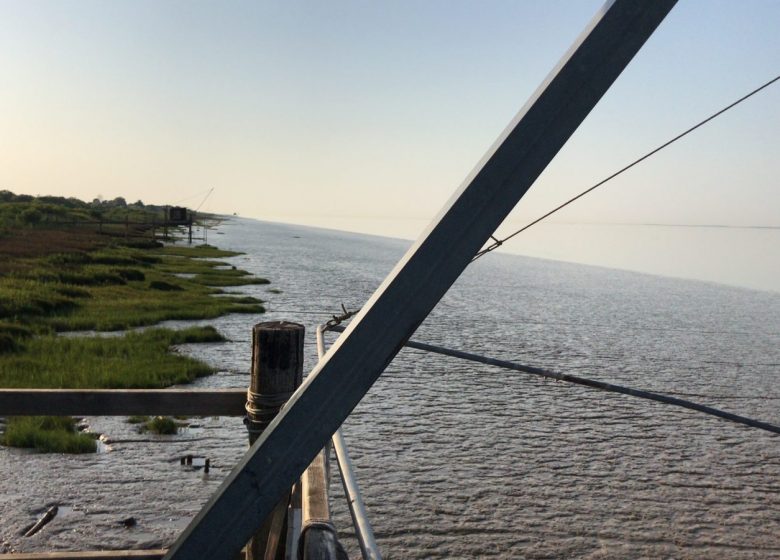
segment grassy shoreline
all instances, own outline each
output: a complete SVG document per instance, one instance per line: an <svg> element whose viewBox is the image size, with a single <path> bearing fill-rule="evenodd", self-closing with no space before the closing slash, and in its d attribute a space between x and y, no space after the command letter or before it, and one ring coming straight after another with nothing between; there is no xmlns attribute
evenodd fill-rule
<svg viewBox="0 0 780 560"><path fill-rule="evenodd" d="M27 231L17 225L0 224L0 319L0 388L160 388L189 381L214 372L207 364L169 351L173 346L187 342L214 342L224 340L213 327L198 327L177 331L155 328L114 337L63 337L56 334L65 331L114 331L153 325L166 320L212 319L230 313L263 314L262 300L223 292L222 287L269 283L218 259L240 254L207 246L164 246L151 239L124 239L79 233L76 244L69 230L50 225ZM95 441L77 431L71 419L9 418L0 442L6 445L35 447L43 451L68 452L94 452ZM30 238L47 241L25 247Z"/></svg>

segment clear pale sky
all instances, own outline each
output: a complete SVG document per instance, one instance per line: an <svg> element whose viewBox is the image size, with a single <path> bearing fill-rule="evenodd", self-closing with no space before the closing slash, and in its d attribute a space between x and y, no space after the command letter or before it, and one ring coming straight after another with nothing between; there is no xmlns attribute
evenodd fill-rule
<svg viewBox="0 0 780 560"><path fill-rule="evenodd" d="M1 0L0 5L0 188L20 193L113 198L198 206L203 190L216 188L203 210L410 238L417 236L601 6L601 1L387 1L270 2ZM780 73L780 2L772 0L681 1L505 223L505 233L560 202ZM637 269L625 259L643 249L662 254L667 245L626 247L617 252L580 245L561 248L559 237L574 224L654 223L780 226L780 85L776 85L562 213L554 221L509 249L528 254ZM756 286L780 291L780 249L776 232L756 256L768 281ZM629 238L643 228L616 227L608 238Z"/></svg>

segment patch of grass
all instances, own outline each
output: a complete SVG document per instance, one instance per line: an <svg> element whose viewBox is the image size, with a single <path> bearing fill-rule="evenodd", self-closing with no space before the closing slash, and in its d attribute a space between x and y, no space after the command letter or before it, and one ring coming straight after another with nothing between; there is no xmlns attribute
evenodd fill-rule
<svg viewBox="0 0 780 560"><path fill-rule="evenodd" d="M199 258L184 258L180 255L178 256L167 256L161 257L161 261L158 270L168 273L204 274L216 271L221 268L228 271L228 266L226 262Z"/></svg>
<svg viewBox="0 0 780 560"><path fill-rule="evenodd" d="M5 275L0 270L0 318L14 321L46 323L47 330L114 330L151 324L170 319L206 319L230 313L264 313L261 302L234 296L213 298L219 287L267 283L265 279L251 277L248 273L211 258L236 255L210 246L190 247L168 247L149 249L144 251L123 246L103 246L94 251L59 252L32 259L21 259L13 265L14 273ZM195 274L192 278L176 277L182 273Z"/></svg>
<svg viewBox="0 0 780 560"><path fill-rule="evenodd" d="M90 298L91 295L89 291L71 286L64 285L62 286L58 286L54 288L56 292L68 298L74 299L83 298Z"/></svg>
<svg viewBox="0 0 780 560"><path fill-rule="evenodd" d="M147 249L160 248L164 246L161 242L155 240L145 239L131 239L121 243L125 246L133 248L142 249Z"/></svg>
<svg viewBox="0 0 780 560"><path fill-rule="evenodd" d="M74 418L64 417L17 417L9 418L3 438L3 445L25 448L35 448L43 452L70 453L91 453L96 451L96 442L91 436L78 432Z"/></svg>
<svg viewBox="0 0 780 560"><path fill-rule="evenodd" d="M24 351L0 352L0 387L124 388L158 388L186 382L214 372L212 368L194 359L170 352L171 347L178 344L225 341L224 337L213 327L195 327L182 330L152 329L143 332L129 333L121 337L63 337L50 335L33 337L28 329L0 322L0 341L4 331L13 333L12 342L24 338ZM88 436L76 433L74 420L67 418L58 419L21 417L10 419L2 442L6 445L21 447L34 447L46 452L82 453L96 450L94 441ZM150 430L159 433L173 433L158 421L153 421ZM130 422L147 423L149 418L129 418Z"/></svg>
<svg viewBox="0 0 780 560"><path fill-rule="evenodd" d="M195 378L213 373L213 368L192 358L168 352L172 345L193 342L211 342L225 340L213 327L194 327L179 331L167 329L151 329L141 332L132 332L120 337L63 337L48 335L33 338L26 342L26 351L22 353L8 353L0 355L0 386L11 388L160 388L191 381Z"/></svg>
<svg viewBox="0 0 780 560"><path fill-rule="evenodd" d="M241 270L217 270L197 275L190 281L207 286L217 287L270 284L269 280L259 277L246 277L250 274Z"/></svg>
<svg viewBox="0 0 780 560"><path fill-rule="evenodd" d="M222 293L221 287L268 283L217 259L241 254L208 246L161 246L147 226L129 227L124 223L111 225L100 221L142 221L163 208L145 207L141 201L129 205L123 200L85 202L57 197L35 197L0 191L0 386L43 388L157 388L187 382L213 371L207 365L169 351L176 344L219 341L224 339L212 327L179 331L156 329L113 338L54 336L54 332L84 330L110 331L154 324L166 320L210 319L229 313L264 313L261 299ZM13 420L14 425L13 445L33 445L45 450L78 452L95 450L94 441L65 425L52 428L48 420ZM67 225L78 219L80 226Z"/></svg>
<svg viewBox="0 0 780 560"><path fill-rule="evenodd" d="M226 340L213 326L204 326L200 327L196 327L180 330L173 330L170 339L170 343L174 345L190 343L204 343L223 342Z"/></svg>
<svg viewBox="0 0 780 560"><path fill-rule="evenodd" d="M240 252L222 250L210 245L200 245L195 247L172 246L165 247L160 251L164 254L188 257L205 258L222 258L236 256L244 254Z"/></svg>
<svg viewBox="0 0 780 560"><path fill-rule="evenodd" d="M47 256L42 262L58 266L69 266L89 264L92 260L86 251L76 251L75 252L65 253L57 253Z"/></svg>
<svg viewBox="0 0 780 560"><path fill-rule="evenodd" d="M132 415L127 418L127 423L132 424L142 424L147 422L151 419L150 418L149 416L141 415Z"/></svg>
<svg viewBox="0 0 780 560"><path fill-rule="evenodd" d="M0 279L0 318L15 320L26 317L42 317L73 310L77 305L74 298L66 296L60 291L61 285L49 283L44 283L34 280L13 276Z"/></svg>
<svg viewBox="0 0 780 560"><path fill-rule="evenodd" d="M23 341L31 337L33 334L31 330L20 325L10 323L0 322L0 354L19 351L23 348Z"/></svg>
<svg viewBox="0 0 780 560"><path fill-rule="evenodd" d="M178 433L178 426L173 418L165 416L157 416L149 420L148 420L140 427L139 431L144 432L150 432L161 435L170 435Z"/></svg>
<svg viewBox="0 0 780 560"><path fill-rule="evenodd" d="M116 269L115 272L126 281L145 281L145 274L141 271L137 269L132 269L125 268L121 269Z"/></svg>
<svg viewBox="0 0 780 560"><path fill-rule="evenodd" d="M282 290L281 290L277 288L270 288L266 290L267 292L275 294L279 294L283 293Z"/></svg>
<svg viewBox="0 0 780 560"><path fill-rule="evenodd" d="M183 291L184 288L178 285L169 283L169 282L155 280L149 283L149 287L152 289L162 291Z"/></svg>
<svg viewBox="0 0 780 560"><path fill-rule="evenodd" d="M231 297L231 301L235 303L242 304L262 304L264 300L250 296L234 296L236 297Z"/></svg>
<svg viewBox="0 0 780 560"><path fill-rule="evenodd" d="M144 285L135 286L130 284L126 286L111 286L92 291L93 297L67 313L53 316L46 321L55 331L98 330L103 331L120 330L132 327L150 325L166 320L190 320L214 318L229 313L239 313L258 314L266 311L260 303L246 301L240 296L210 297L215 292L205 287L191 284L181 291L150 290Z"/></svg>
<svg viewBox="0 0 780 560"><path fill-rule="evenodd" d="M58 274L57 278L61 283L82 286L122 285L128 283L118 272L111 270L103 270L98 267L87 267L76 272L62 272Z"/></svg>

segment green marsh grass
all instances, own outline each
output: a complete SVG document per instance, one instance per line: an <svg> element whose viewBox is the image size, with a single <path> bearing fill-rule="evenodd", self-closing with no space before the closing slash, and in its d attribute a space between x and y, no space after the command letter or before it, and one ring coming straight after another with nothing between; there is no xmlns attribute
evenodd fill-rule
<svg viewBox="0 0 780 560"><path fill-rule="evenodd" d="M199 361L169 351L173 345L188 343L219 342L225 340L213 327L207 326L174 331L169 329L151 329L141 332L132 332L120 337L65 337L50 335L33 338L27 342L26 352L0 354L0 386L11 388L160 388L191 381L195 378L213 373L214 369ZM9 419L3 439L3 444L18 447L34 447L45 452L82 453L95 451L96 446L92 437L76 432L74 419L66 417L14 417ZM128 422L142 424L146 431L157 433L176 433L176 423L172 420L174 431L162 420L145 417L131 417Z"/></svg>
<svg viewBox="0 0 780 560"><path fill-rule="evenodd" d="M160 388L189 381L212 372L212 368L196 360L169 352L175 344L224 340L211 326L184 330L154 329L112 337L56 337L55 332L92 330L113 331L152 325L165 320L209 319L230 313L260 314L265 311L260 298L222 293L221 287L269 283L216 259L240 255L211 246L164 246L152 239L121 240L123 230L114 238L51 224L51 220L97 219L96 209L79 201L41 200L2 191L0 195L0 386L18 388ZM10 417L1 441L7 445L37 448L41 450L73 453L95 451L95 440L76 431L72 419ZM144 418L137 421L154 432L172 429L162 420ZM131 215L143 209L129 209L121 215ZM23 209L26 213L22 221L16 218ZM56 205L74 205L64 211Z"/></svg>
<svg viewBox="0 0 780 560"><path fill-rule="evenodd" d="M160 388L191 381L198 377L213 373L213 368L197 360L170 352L171 347L178 344L201 342L215 342L225 340L213 327L194 327L185 330L151 329L140 332L132 332L116 337L67 337L48 335L32 338L25 342L25 352L7 353L0 355L0 386L8 388Z"/></svg>
<svg viewBox="0 0 780 560"><path fill-rule="evenodd" d="M157 416L146 421L141 425L140 430L142 432L149 432L161 435L170 435L178 433L179 426L178 425L173 418L165 416Z"/></svg>
<svg viewBox="0 0 780 560"><path fill-rule="evenodd" d="M215 318L228 313L260 314L265 311L261 300L237 295L211 297L220 293L219 287L266 283L265 279L252 277L243 271L220 267L223 262L189 258L184 255L215 255L233 254L212 249L182 247L155 249L144 251L115 246L77 257L53 255L10 275L0 277L0 318L24 323L38 322L43 330L66 331L93 330L106 331L151 325L166 320L190 320ZM193 278L181 278L178 274L195 274Z"/></svg>
<svg viewBox="0 0 780 560"><path fill-rule="evenodd" d="M242 253L232 251L222 250L210 245L200 245L195 247L173 246L168 246L161 249L161 253L166 255L181 256L193 258L222 258L242 255Z"/></svg>
<svg viewBox="0 0 780 560"><path fill-rule="evenodd" d="M3 445L24 448L35 448L43 452L74 453L91 453L96 451L96 443L93 437L87 434L79 433L76 428L76 423L73 418L65 417L48 417L33 416L9 418L3 438Z"/></svg>

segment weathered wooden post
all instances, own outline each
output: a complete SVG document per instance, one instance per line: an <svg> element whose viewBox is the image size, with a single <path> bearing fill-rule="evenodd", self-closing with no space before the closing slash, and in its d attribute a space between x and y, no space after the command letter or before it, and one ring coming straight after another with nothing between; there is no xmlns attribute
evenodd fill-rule
<svg viewBox="0 0 780 560"><path fill-rule="evenodd" d="M247 416L246 421L251 446L262 432L271 422L289 398L301 384L303 372L303 348L305 329L303 325L289 322L266 322L255 325L253 329L251 377L246 406ZM246 546L246 560L272 560L283 557L285 539L283 537L289 499L289 493L280 501L255 535Z"/></svg>

